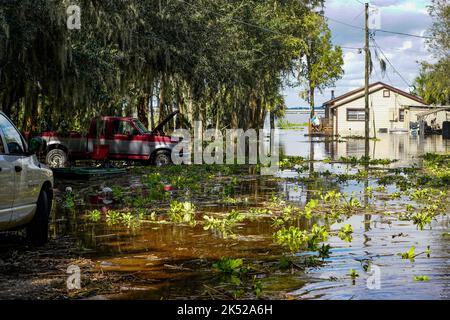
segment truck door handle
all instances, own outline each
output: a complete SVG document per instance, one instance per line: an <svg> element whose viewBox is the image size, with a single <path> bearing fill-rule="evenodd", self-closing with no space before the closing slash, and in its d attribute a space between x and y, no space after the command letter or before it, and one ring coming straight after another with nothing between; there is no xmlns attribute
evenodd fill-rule
<svg viewBox="0 0 450 320"><path fill-rule="evenodd" d="M22 167L20 166L15 166L15 171L18 173L22 171Z"/></svg>

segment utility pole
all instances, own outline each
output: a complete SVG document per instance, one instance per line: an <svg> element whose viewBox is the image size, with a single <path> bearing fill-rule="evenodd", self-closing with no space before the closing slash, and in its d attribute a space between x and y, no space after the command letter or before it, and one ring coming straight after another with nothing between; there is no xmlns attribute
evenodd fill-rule
<svg viewBox="0 0 450 320"><path fill-rule="evenodd" d="M369 108L369 74L370 66L369 31L369 4L365 2L365 156L368 157L369 155L369 113L370 115Z"/></svg>

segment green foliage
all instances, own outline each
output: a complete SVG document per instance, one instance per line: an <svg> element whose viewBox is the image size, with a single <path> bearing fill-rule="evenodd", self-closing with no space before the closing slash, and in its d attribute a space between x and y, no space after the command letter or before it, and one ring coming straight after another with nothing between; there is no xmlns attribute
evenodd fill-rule
<svg viewBox="0 0 450 320"><path fill-rule="evenodd" d="M355 270L354 269L350 269L349 274L352 279L357 279L355 278L359 277L359 273Z"/></svg>
<svg viewBox="0 0 450 320"><path fill-rule="evenodd" d="M303 123L299 124L295 123L290 123L289 121L282 119L278 121L278 126L280 129L291 130L302 130L310 124L307 123Z"/></svg>
<svg viewBox="0 0 450 320"><path fill-rule="evenodd" d="M278 164L281 170L296 170L301 172L304 168L306 169L308 168L307 163L303 157L299 156L285 156L280 159L279 164Z"/></svg>
<svg viewBox="0 0 450 320"><path fill-rule="evenodd" d="M282 270L286 270L292 267L292 261L291 257L287 256L282 256L279 261L278 264L279 269Z"/></svg>
<svg viewBox="0 0 450 320"><path fill-rule="evenodd" d="M363 157L358 158L354 156L350 157L343 157L343 156L339 158L340 163L341 162L350 164L354 166L359 165L388 165L394 162L395 162L395 160L387 159L372 159L369 157L361 156Z"/></svg>
<svg viewBox="0 0 450 320"><path fill-rule="evenodd" d="M415 201L417 205L416 207L410 204L406 204L406 219L411 221L418 226L419 230L423 230L426 225L430 225L433 218L444 210L447 197L447 192L432 188L424 188L422 189L416 189L412 191L409 195L410 199Z"/></svg>
<svg viewBox="0 0 450 320"><path fill-rule="evenodd" d="M402 194L400 193L402 192L394 192L390 194L389 197L391 200L400 199Z"/></svg>
<svg viewBox="0 0 450 320"><path fill-rule="evenodd" d="M303 231L296 227L291 226L288 228L283 228L279 230L274 234L274 238L277 243L288 247L292 254L293 253L298 252L304 243L309 240L307 232Z"/></svg>
<svg viewBox="0 0 450 320"><path fill-rule="evenodd" d="M204 222L204 230L211 230L218 233L222 238L228 238L229 236L234 237L233 231L232 230L235 225L239 222L245 219L244 215L233 209L225 218L216 218L205 215L203 216Z"/></svg>
<svg viewBox="0 0 450 320"><path fill-rule="evenodd" d="M319 255L319 257L324 258L328 258L330 256L331 246L328 244L322 244L318 251Z"/></svg>
<svg viewBox="0 0 450 320"><path fill-rule="evenodd" d="M253 283L252 288L257 299L261 298L263 290L263 287L261 281L257 280L259 281L256 280L256 276L253 281Z"/></svg>
<svg viewBox="0 0 450 320"><path fill-rule="evenodd" d="M373 187L369 187L371 186L367 187L365 191L369 198L373 198Z"/></svg>
<svg viewBox="0 0 450 320"><path fill-rule="evenodd" d="M416 256L415 251L415 247L413 246L411 246L409 250L407 252L399 253L399 254L403 260L404 259L414 260L414 259Z"/></svg>
<svg viewBox="0 0 450 320"><path fill-rule="evenodd" d="M260 126L267 111L271 111L278 117L283 115L285 104L280 90L287 75L300 70L303 55L307 54L311 62L308 80L319 90L333 83L341 74L343 61L341 49L332 46L330 33L323 18L313 12L322 1L309 1L308 5L294 0L280 2L248 0L226 1L145 1L139 0L117 1L100 1L80 0L76 2L82 9L82 32L67 30L66 2L24 0L19 3L12 2L0 8L0 42L5 50L0 50L0 63L3 67L0 77L0 104L8 115L13 115L14 121L24 125L23 131L29 131L35 114L43 127L45 121L54 129L72 130L85 127L91 116L101 114L132 114L139 109L139 116L146 120L145 104L154 85L162 88L160 97L161 111L160 117L164 116L173 101L190 101L190 108L184 109L186 124L191 125L194 118L201 114L209 122L227 123L235 127Z"/></svg>
<svg viewBox="0 0 450 320"><path fill-rule="evenodd" d="M305 80L305 89L301 94L302 98L305 98L314 109L314 91L319 89L320 93L324 89L334 84L344 73L342 66L344 65L342 48L333 46L331 39L331 33L323 16L316 14L306 15L305 22L307 29L307 35L305 59L301 59L299 63L299 73Z"/></svg>
<svg viewBox="0 0 450 320"><path fill-rule="evenodd" d="M160 173L154 173L144 177L143 176L142 181L146 188L148 192L147 199L152 200L162 200L166 199L170 196L169 195L164 189L164 184L162 180L162 177Z"/></svg>
<svg viewBox="0 0 450 320"><path fill-rule="evenodd" d="M124 197L124 189L120 186L114 186L113 185L112 190L113 199L117 201L121 201Z"/></svg>
<svg viewBox="0 0 450 320"><path fill-rule="evenodd" d="M290 250L291 253L295 253L299 251L302 246L306 243L309 250L315 251L319 250L318 244L322 242L327 241L328 236L328 232L326 226L319 226L316 224L314 224L309 232L305 230L301 230L297 227L291 226L288 228L284 227L274 233L274 238L277 243L286 247Z"/></svg>
<svg viewBox="0 0 450 320"><path fill-rule="evenodd" d="M88 214L89 220L91 220L93 222L97 222L101 219L102 213L98 210L97 209L90 211Z"/></svg>
<svg viewBox="0 0 450 320"><path fill-rule="evenodd" d="M315 199L311 199L306 205L304 209L304 213L306 218L309 219L311 219L313 214L313 211L317 206L319 202Z"/></svg>
<svg viewBox="0 0 450 320"><path fill-rule="evenodd" d="M63 200L62 207L68 209L73 209L75 206L75 196L73 192L71 191L64 193L64 195Z"/></svg>
<svg viewBox="0 0 450 320"><path fill-rule="evenodd" d="M213 264L213 267L217 270L223 273L232 274L237 274L242 272L243 270L243 260L241 259L235 259L231 258L223 257L220 260Z"/></svg>
<svg viewBox="0 0 450 320"><path fill-rule="evenodd" d="M251 216L266 215L271 215L273 214L271 210L262 208L250 208L249 211L248 211Z"/></svg>
<svg viewBox="0 0 450 320"><path fill-rule="evenodd" d="M170 208L168 212L169 217L172 222L181 223L186 223L192 226L196 226L195 213L196 209L194 205L190 202L186 201L184 202L172 201L170 204Z"/></svg>
<svg viewBox="0 0 450 320"><path fill-rule="evenodd" d="M422 97L427 104L448 105L450 102L450 79L448 76L448 70L450 70L450 57L448 53L450 49L450 5L448 1L442 0L433 0L428 7L433 23L428 31L431 37L427 40L429 49L434 55L437 61L433 64L422 62L420 74L416 79L414 85L415 89L415 93Z"/></svg>
<svg viewBox="0 0 450 320"><path fill-rule="evenodd" d="M319 226L316 224L314 224L309 234L308 235L308 249L315 251L318 250L318 245L319 243L327 241L328 237L328 233L327 228L326 226Z"/></svg>
<svg viewBox="0 0 450 320"><path fill-rule="evenodd" d="M120 220L121 216L121 212L113 210L108 210L106 213L106 221L108 225L113 225L117 224Z"/></svg>
<svg viewBox="0 0 450 320"><path fill-rule="evenodd" d="M414 224L417 225L420 230L423 230L425 226L431 224L432 217L429 213L425 212L419 212L411 216L411 222L412 220Z"/></svg>
<svg viewBox="0 0 450 320"><path fill-rule="evenodd" d="M353 227L349 224L345 224L340 230L338 234L339 238L347 242L351 242L352 241Z"/></svg>
<svg viewBox="0 0 450 320"><path fill-rule="evenodd" d="M414 281L428 281L431 279L427 276L414 276Z"/></svg>
<svg viewBox="0 0 450 320"><path fill-rule="evenodd" d="M285 200L284 200L279 196L274 195L276 194L272 194L271 197L269 204L270 207L275 208L281 208L286 204Z"/></svg>

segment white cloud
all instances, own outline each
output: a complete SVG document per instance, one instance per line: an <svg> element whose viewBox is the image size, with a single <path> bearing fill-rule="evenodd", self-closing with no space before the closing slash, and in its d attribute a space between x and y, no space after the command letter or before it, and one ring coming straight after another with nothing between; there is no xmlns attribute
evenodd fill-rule
<svg viewBox="0 0 450 320"><path fill-rule="evenodd" d="M426 10L430 1L408 0L375 0L370 3L377 6L381 9L381 29L385 30L419 35L423 35L432 22ZM407 82L411 84L419 72L418 61L432 61L431 56L426 49L424 39L379 32L375 32L375 40L390 61ZM345 74L343 78L336 83L336 88L329 88L322 94L317 94L316 105L320 105L331 97L331 89L338 95L361 86L364 82L364 54L358 54L358 50L352 49L344 49L344 66ZM336 20L362 28L364 24L364 6L355 1L335 0L326 1L325 15ZM352 28L340 23L329 21L334 43L342 46L360 48L364 46L364 30ZM407 91L408 87L388 63L386 77L382 76L379 63L375 62L375 70L371 77L371 82L382 81ZM299 88L285 90L287 106L308 105L298 97ZM373 42L371 43L372 51L375 50Z"/></svg>

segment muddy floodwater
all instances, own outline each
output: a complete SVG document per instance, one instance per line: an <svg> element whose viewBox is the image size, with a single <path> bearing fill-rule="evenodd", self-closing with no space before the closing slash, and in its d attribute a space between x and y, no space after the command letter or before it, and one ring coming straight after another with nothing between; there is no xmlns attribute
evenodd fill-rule
<svg viewBox="0 0 450 320"><path fill-rule="evenodd" d="M275 178L254 174L246 168L231 171L214 169L200 173L188 167L159 172L155 168L135 167L122 176L84 180L56 179L56 203L52 210L51 232L52 242L70 235L79 257L92 261L89 273L82 280L97 274L113 275L111 289L91 294L87 298L126 299L238 299L242 298L281 299L448 299L450 292L449 190L446 182L435 185L408 184L413 180L403 168L421 168L424 160L420 157L427 153L444 154L450 152L450 141L443 140L441 136L431 136L423 140L407 134L386 134L371 142L370 158L397 160L391 163L350 163L349 157L360 158L364 153L364 140L312 138L305 136L303 130L282 130L281 146L286 156L296 156ZM191 218L176 222L167 215L175 201L192 203L195 207ZM305 242L298 245L287 234L296 230L305 231ZM151 189L164 186L163 196L153 194ZM313 236L315 226L324 227L320 236ZM223 266L231 260L237 262L235 267ZM307 204L313 209L310 215L305 208ZM216 218L208 226L207 218ZM434 182L422 177L419 181Z"/></svg>

